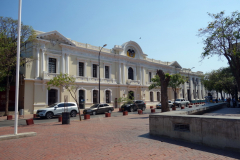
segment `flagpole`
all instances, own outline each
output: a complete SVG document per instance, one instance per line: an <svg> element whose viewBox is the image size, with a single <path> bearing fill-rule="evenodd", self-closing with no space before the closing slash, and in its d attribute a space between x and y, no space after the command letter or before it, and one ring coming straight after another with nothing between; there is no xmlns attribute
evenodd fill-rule
<svg viewBox="0 0 240 160"><path fill-rule="evenodd" d="M18 29L17 46L17 56L16 73L16 80L15 97L15 115L14 130L14 134L17 135L18 129L18 105L19 89L19 75L20 59L20 44L21 28L21 14L22 4L22 0L19 0L19 4L18 21Z"/></svg>

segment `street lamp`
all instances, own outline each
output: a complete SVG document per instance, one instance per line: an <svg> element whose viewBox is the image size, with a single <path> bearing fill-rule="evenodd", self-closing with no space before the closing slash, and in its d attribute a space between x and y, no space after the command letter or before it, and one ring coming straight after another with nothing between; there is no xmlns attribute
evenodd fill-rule
<svg viewBox="0 0 240 160"><path fill-rule="evenodd" d="M99 64L98 62L99 70L99 105L100 103L100 55L102 48L107 46L107 44L104 44L101 48L99 52L99 57L98 58Z"/></svg>
<svg viewBox="0 0 240 160"><path fill-rule="evenodd" d="M196 67L192 67L189 71L188 74L189 82L189 86L190 98L189 98L191 102L191 87L189 74L192 69Z"/></svg>

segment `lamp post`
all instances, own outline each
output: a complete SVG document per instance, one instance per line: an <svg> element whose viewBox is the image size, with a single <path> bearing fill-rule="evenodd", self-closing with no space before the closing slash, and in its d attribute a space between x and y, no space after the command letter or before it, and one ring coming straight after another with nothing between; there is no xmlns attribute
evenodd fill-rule
<svg viewBox="0 0 240 160"><path fill-rule="evenodd" d="M107 46L107 44L104 44L101 48L99 52L99 57L98 58L99 64L98 62L99 70L99 105L100 103L100 55L102 48Z"/></svg>
<svg viewBox="0 0 240 160"><path fill-rule="evenodd" d="M196 67L192 67L189 71L188 74L189 82L189 86L190 98L189 98L191 102L191 87L189 74L192 69Z"/></svg>

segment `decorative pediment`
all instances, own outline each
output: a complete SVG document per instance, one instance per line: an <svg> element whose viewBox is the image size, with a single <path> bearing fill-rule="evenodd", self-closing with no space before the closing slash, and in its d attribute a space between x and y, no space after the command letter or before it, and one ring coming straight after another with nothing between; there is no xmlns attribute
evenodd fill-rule
<svg viewBox="0 0 240 160"><path fill-rule="evenodd" d="M130 41L125 43L121 46L121 50L119 50L121 55L125 55L131 58L144 59L144 57L148 56L147 55L143 53L142 49L141 48L137 43L133 41ZM118 48L120 48L119 46Z"/></svg>
<svg viewBox="0 0 240 160"><path fill-rule="evenodd" d="M182 68L178 62L176 61L172 61L174 62L170 62L170 66L174 66L176 68L180 68L181 69Z"/></svg>
<svg viewBox="0 0 240 160"><path fill-rule="evenodd" d="M40 31L38 35L38 33L37 31L38 36L37 34L37 38L40 39L49 40L52 45L54 46L60 44L64 44L74 46L76 46L71 40L65 37L57 31L55 30L56 31L44 32L46 33L41 32Z"/></svg>

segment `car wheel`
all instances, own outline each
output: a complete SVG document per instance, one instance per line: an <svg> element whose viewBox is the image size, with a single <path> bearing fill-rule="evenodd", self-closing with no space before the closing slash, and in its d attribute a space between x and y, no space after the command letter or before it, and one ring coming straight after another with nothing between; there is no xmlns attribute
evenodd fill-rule
<svg viewBox="0 0 240 160"><path fill-rule="evenodd" d="M143 107L142 111L145 111L146 107Z"/></svg>
<svg viewBox="0 0 240 160"><path fill-rule="evenodd" d="M113 110L109 110L108 113L111 113L112 111Z"/></svg>
<svg viewBox="0 0 240 160"><path fill-rule="evenodd" d="M93 111L92 114L95 115L96 115L96 111Z"/></svg>
<svg viewBox="0 0 240 160"><path fill-rule="evenodd" d="M132 107L130 108L130 112L133 112L134 111Z"/></svg>
<svg viewBox="0 0 240 160"><path fill-rule="evenodd" d="M52 119L53 117L53 113L51 112L47 112L46 115L47 120L48 119Z"/></svg>
<svg viewBox="0 0 240 160"><path fill-rule="evenodd" d="M75 111L71 111L70 116L72 117L76 117L77 112Z"/></svg>
<svg viewBox="0 0 240 160"><path fill-rule="evenodd" d="M188 103L187 102L186 107L188 107Z"/></svg>

